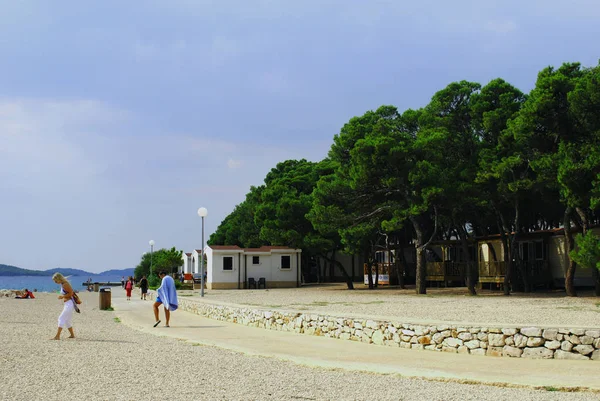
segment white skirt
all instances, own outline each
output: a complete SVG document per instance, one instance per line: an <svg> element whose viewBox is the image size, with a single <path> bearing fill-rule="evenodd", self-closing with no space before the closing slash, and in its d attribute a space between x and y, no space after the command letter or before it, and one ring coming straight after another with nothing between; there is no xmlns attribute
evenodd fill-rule
<svg viewBox="0 0 600 401"><path fill-rule="evenodd" d="M64 304L63 310L58 319L58 326L64 329L67 328L67 329L72 327L72 321L74 310L74 305L72 300L67 300Z"/></svg>

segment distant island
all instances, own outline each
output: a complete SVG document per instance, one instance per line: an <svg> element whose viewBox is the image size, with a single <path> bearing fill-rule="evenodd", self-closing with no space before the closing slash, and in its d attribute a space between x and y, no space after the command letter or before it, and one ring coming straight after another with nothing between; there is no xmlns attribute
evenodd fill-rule
<svg viewBox="0 0 600 401"><path fill-rule="evenodd" d="M117 270L109 270L99 273L93 273L78 269L58 268L50 269L42 271L38 270L32 270L20 268L15 266L0 264L0 276L52 276L54 273L59 272L66 276L95 276L99 275L126 276L134 275L134 270L133 268Z"/></svg>

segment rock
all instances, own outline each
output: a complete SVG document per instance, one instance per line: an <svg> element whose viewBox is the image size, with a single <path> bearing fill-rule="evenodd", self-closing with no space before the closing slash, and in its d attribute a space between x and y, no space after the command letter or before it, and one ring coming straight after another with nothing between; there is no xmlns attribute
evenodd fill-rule
<svg viewBox="0 0 600 401"><path fill-rule="evenodd" d="M560 334L569 334L570 332L570 330L569 329L559 328L558 331Z"/></svg>
<svg viewBox="0 0 600 401"><path fill-rule="evenodd" d="M362 330L363 327L361 323L357 322L354 322L353 327L358 330Z"/></svg>
<svg viewBox="0 0 600 401"><path fill-rule="evenodd" d="M566 352L570 352L573 348L573 344L570 342L565 340L561 344L561 350L565 351Z"/></svg>
<svg viewBox="0 0 600 401"><path fill-rule="evenodd" d="M449 326L445 325L439 325L441 326L437 326L437 330L440 332L444 331L449 330Z"/></svg>
<svg viewBox="0 0 600 401"><path fill-rule="evenodd" d="M503 346L502 356L515 357L519 358L523 354L523 350L520 348L509 346Z"/></svg>
<svg viewBox="0 0 600 401"><path fill-rule="evenodd" d="M350 337L350 333L342 333L339 337L340 339L345 340L349 340L351 336Z"/></svg>
<svg viewBox="0 0 600 401"><path fill-rule="evenodd" d="M509 336L505 338L505 344L509 346L513 346L514 344L514 338L513 336Z"/></svg>
<svg viewBox="0 0 600 401"><path fill-rule="evenodd" d="M444 340L444 336L440 333L435 333L432 338L434 343L438 344L442 342Z"/></svg>
<svg viewBox="0 0 600 401"><path fill-rule="evenodd" d="M541 337L542 335L542 329L533 327L528 327L530 328L521 328L520 333L521 331L521 334L526 336L529 337Z"/></svg>
<svg viewBox="0 0 600 401"><path fill-rule="evenodd" d="M457 353L462 354L469 354L469 349L465 346L459 346L457 349Z"/></svg>
<svg viewBox="0 0 600 401"><path fill-rule="evenodd" d="M516 334L518 332L517 329L513 328L506 328L501 330L503 334L507 335L508 336L512 336Z"/></svg>
<svg viewBox="0 0 600 401"><path fill-rule="evenodd" d="M552 359L554 355L554 351L544 347L538 347L534 348L525 348L523 352L522 357L526 358L537 359Z"/></svg>
<svg viewBox="0 0 600 401"><path fill-rule="evenodd" d="M596 338L600 338L600 330L586 330L585 335L591 337Z"/></svg>
<svg viewBox="0 0 600 401"><path fill-rule="evenodd" d="M384 335L382 331L380 330L376 330L372 333L371 340L372 340L374 344L381 345L383 345L384 341Z"/></svg>
<svg viewBox="0 0 600 401"><path fill-rule="evenodd" d="M480 332L481 330L478 328L470 328L469 331L471 334L476 334Z"/></svg>
<svg viewBox="0 0 600 401"><path fill-rule="evenodd" d="M452 332L450 330L446 330L439 333L441 334L445 337L443 338L447 338L452 336Z"/></svg>
<svg viewBox="0 0 600 401"><path fill-rule="evenodd" d="M489 348L488 347L488 343L484 341L480 341L480 348L485 349Z"/></svg>
<svg viewBox="0 0 600 401"><path fill-rule="evenodd" d="M600 361L600 350L595 350L591 355L591 359L594 360Z"/></svg>
<svg viewBox="0 0 600 401"><path fill-rule="evenodd" d="M600 349L600 338L596 339L595 339L593 344L595 349Z"/></svg>
<svg viewBox="0 0 600 401"><path fill-rule="evenodd" d="M503 334L489 334L488 337L488 342L491 347L501 347L505 345L504 336Z"/></svg>
<svg viewBox="0 0 600 401"><path fill-rule="evenodd" d="M588 360L589 358L580 354L576 353L568 352L560 350L557 350L555 353L554 358L557 359L579 360Z"/></svg>
<svg viewBox="0 0 600 401"><path fill-rule="evenodd" d="M486 352L484 349L478 348L476 349L472 349L470 352L471 355L479 355L484 356Z"/></svg>
<svg viewBox="0 0 600 401"><path fill-rule="evenodd" d="M420 336L424 336L422 335L428 334L429 331L421 326L416 326L415 325L414 330L415 335Z"/></svg>
<svg viewBox="0 0 600 401"><path fill-rule="evenodd" d="M430 345L431 343L431 336L427 335L426 335L418 338L418 343L424 345Z"/></svg>
<svg viewBox="0 0 600 401"><path fill-rule="evenodd" d="M557 333L557 336L556 340L561 341L565 340L564 339L564 335L559 333L558 335Z"/></svg>
<svg viewBox="0 0 600 401"><path fill-rule="evenodd" d="M463 341L459 339L455 338L446 338L443 343L443 345L456 348L456 347L461 346L463 345Z"/></svg>
<svg viewBox="0 0 600 401"><path fill-rule="evenodd" d="M488 333L493 333L498 334L502 333L501 329L499 328L489 328L488 331Z"/></svg>
<svg viewBox="0 0 600 401"><path fill-rule="evenodd" d="M585 329L570 329L571 334L578 336L581 336L585 335Z"/></svg>
<svg viewBox="0 0 600 401"><path fill-rule="evenodd" d="M487 341L488 339L488 334L484 332L481 332L477 334L477 339L481 341Z"/></svg>
<svg viewBox="0 0 600 401"><path fill-rule="evenodd" d="M521 334L515 334L514 337L514 346L520 348L525 348L527 345L528 338L525 336Z"/></svg>
<svg viewBox="0 0 600 401"><path fill-rule="evenodd" d="M400 343L401 341L401 339L398 333L395 333L393 336L393 341L396 343Z"/></svg>
<svg viewBox="0 0 600 401"><path fill-rule="evenodd" d="M400 342L400 347L402 348L409 349L411 348L411 344L406 342L402 342L401 344Z"/></svg>
<svg viewBox="0 0 600 401"><path fill-rule="evenodd" d="M425 348L423 349L428 350L434 351L436 350L436 346L434 345L428 345L423 347Z"/></svg>
<svg viewBox="0 0 600 401"><path fill-rule="evenodd" d="M379 324L372 320L367 320L366 325L366 327L373 329L377 329L379 328Z"/></svg>
<svg viewBox="0 0 600 401"><path fill-rule="evenodd" d="M402 334L406 336L411 336L411 337L415 335L415 332L412 330L402 330Z"/></svg>
<svg viewBox="0 0 600 401"><path fill-rule="evenodd" d="M583 335L585 336L580 336L579 338L582 345L592 345L594 341L594 338L589 336L587 336Z"/></svg>
<svg viewBox="0 0 600 401"><path fill-rule="evenodd" d="M425 350L424 349L424 345L418 344L411 344L411 349Z"/></svg>
<svg viewBox="0 0 600 401"><path fill-rule="evenodd" d="M487 356L494 356L498 357L502 356L503 348L501 347L488 347L485 354Z"/></svg>
<svg viewBox="0 0 600 401"><path fill-rule="evenodd" d="M415 334L415 336L412 336L410 340L410 343L413 344L417 344L418 342L418 338Z"/></svg>
<svg viewBox="0 0 600 401"><path fill-rule="evenodd" d="M467 347L472 350L480 347L480 342L477 340L472 340L465 343L463 344Z"/></svg>
<svg viewBox="0 0 600 401"><path fill-rule="evenodd" d="M594 350L593 346L589 345L577 345L572 349L580 354L585 355L591 354Z"/></svg>
<svg viewBox="0 0 600 401"><path fill-rule="evenodd" d="M537 347L542 346L545 342L545 340L543 338L539 337L529 337L527 343L527 347Z"/></svg>
<svg viewBox="0 0 600 401"><path fill-rule="evenodd" d="M400 336L401 340L401 341L406 342L410 342L410 341L412 337L407 335L402 335Z"/></svg>
<svg viewBox="0 0 600 401"><path fill-rule="evenodd" d="M457 352L457 349L453 347L443 346L442 348L442 352L446 352L455 353Z"/></svg>
<svg viewBox="0 0 600 401"><path fill-rule="evenodd" d="M397 333L397 329L393 326L388 326L387 330L388 330L389 333L393 334Z"/></svg>
<svg viewBox="0 0 600 401"><path fill-rule="evenodd" d="M464 341L468 341L472 340L473 336L471 333L467 332L460 332L457 337L461 340Z"/></svg>
<svg viewBox="0 0 600 401"><path fill-rule="evenodd" d="M578 336L576 335L566 335L565 338L567 340L572 343L572 344L577 345L581 344L581 342Z"/></svg>
<svg viewBox="0 0 600 401"><path fill-rule="evenodd" d="M374 331L373 329L368 328L364 328L363 331L364 335L369 336L367 337L371 337Z"/></svg>
<svg viewBox="0 0 600 401"><path fill-rule="evenodd" d="M545 347L550 349L553 350L559 349L561 346L561 342L556 340L552 341L546 341L544 345Z"/></svg>
<svg viewBox="0 0 600 401"><path fill-rule="evenodd" d="M557 339L558 331L557 329L545 329L543 332L542 337L547 340L553 341Z"/></svg>

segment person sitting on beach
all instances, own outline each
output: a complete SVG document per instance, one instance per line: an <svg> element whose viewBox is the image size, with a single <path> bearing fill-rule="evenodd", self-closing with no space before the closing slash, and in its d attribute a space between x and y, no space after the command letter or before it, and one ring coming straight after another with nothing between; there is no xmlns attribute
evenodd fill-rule
<svg viewBox="0 0 600 401"><path fill-rule="evenodd" d="M25 288L21 293L16 295L15 298L16 299L34 299L35 297L32 292Z"/></svg>
<svg viewBox="0 0 600 401"><path fill-rule="evenodd" d="M161 285L157 290L157 296L156 301L153 305L154 312L156 323L155 321L154 327L158 326L161 322L159 319L159 307L161 304L164 306L166 322L165 327L169 327L170 317L170 312L175 311L178 307L177 294L173 278L167 275L165 271L160 271L159 276L162 280Z"/></svg>

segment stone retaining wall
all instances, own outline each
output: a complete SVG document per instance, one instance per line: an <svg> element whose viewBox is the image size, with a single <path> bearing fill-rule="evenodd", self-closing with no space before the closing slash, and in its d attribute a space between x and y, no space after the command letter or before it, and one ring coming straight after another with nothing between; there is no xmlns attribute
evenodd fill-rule
<svg viewBox="0 0 600 401"><path fill-rule="evenodd" d="M260 328L323 336L327 337L402 348L493 356L518 357L544 359L561 359L600 360L600 329L550 328L526 327L518 328L470 326L462 326L446 324L424 325L392 321L372 320L330 316L312 313L285 312L255 309L247 307L227 306L187 300L181 297L179 307L184 310L210 318Z"/></svg>

